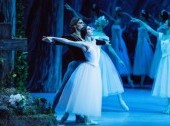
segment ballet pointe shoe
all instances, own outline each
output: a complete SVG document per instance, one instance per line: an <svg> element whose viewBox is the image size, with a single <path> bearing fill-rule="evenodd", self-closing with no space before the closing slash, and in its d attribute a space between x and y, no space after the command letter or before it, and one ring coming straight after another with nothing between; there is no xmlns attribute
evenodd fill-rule
<svg viewBox="0 0 170 126"><path fill-rule="evenodd" d="M98 125L98 122L90 119L86 116L84 117L85 119L85 125Z"/></svg>
<svg viewBox="0 0 170 126"><path fill-rule="evenodd" d="M124 100L120 99L122 100L119 100L122 107L125 111L129 111L129 107L127 105Z"/></svg>

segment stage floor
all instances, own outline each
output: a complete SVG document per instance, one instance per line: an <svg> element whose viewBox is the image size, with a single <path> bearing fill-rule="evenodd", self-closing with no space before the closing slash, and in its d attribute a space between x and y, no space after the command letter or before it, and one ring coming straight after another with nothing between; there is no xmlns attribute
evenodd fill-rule
<svg viewBox="0 0 170 126"><path fill-rule="evenodd" d="M139 88L135 89L125 88L125 92L122 95L124 99L129 107L129 112L124 111L121 107L118 100L117 96L111 96L104 98L103 97L102 113L102 117L100 118L91 118L94 120L98 122L99 122L99 126L150 126L170 126L170 115L165 114L161 111L163 111L167 101L165 99L154 97L151 96L151 89L141 89ZM54 93L33 93L33 96L38 97L42 97L46 98L51 102L52 102L54 95ZM65 126L79 126L79 124L74 123L75 118L73 114L71 114L68 119L67 124L66 122ZM58 120L60 120L63 113L58 110L56 110L57 121ZM80 126L85 126L81 124Z"/></svg>

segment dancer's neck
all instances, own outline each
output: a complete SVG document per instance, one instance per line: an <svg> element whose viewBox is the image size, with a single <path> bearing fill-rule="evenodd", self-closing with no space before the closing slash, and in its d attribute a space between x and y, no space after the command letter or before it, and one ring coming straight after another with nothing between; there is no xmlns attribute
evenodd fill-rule
<svg viewBox="0 0 170 126"><path fill-rule="evenodd" d="M85 39L86 41L90 41L91 42L93 40L91 36L86 36Z"/></svg>

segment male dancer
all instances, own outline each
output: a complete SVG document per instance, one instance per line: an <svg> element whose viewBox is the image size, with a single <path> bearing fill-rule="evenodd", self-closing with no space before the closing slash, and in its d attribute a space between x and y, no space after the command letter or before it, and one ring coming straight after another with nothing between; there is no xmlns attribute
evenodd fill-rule
<svg viewBox="0 0 170 126"><path fill-rule="evenodd" d="M66 72L64 75L62 84L60 88L56 94L54 99L52 107L54 113L55 111L55 109L58 103L63 90L66 84L72 73L78 66L81 62L85 61L85 58L83 53L81 49L77 48L78 47L69 46L68 54L70 54L72 55L68 58L72 58L69 60L71 60L69 64L68 65ZM65 36L66 38L76 42L76 41L80 41L82 40L80 32L81 29L84 25L84 23L81 18L72 18L71 23L70 21L71 34L69 36ZM83 117L79 115L76 115L76 123L85 123L85 121ZM67 119L69 115L69 113L65 113L61 120L61 122L65 122Z"/></svg>

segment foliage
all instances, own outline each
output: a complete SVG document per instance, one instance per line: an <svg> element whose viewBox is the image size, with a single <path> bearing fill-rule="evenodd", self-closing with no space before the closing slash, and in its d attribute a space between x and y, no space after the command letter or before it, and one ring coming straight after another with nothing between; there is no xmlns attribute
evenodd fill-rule
<svg viewBox="0 0 170 126"><path fill-rule="evenodd" d="M30 93L26 92L22 92L17 90L18 89L12 88L4 88L0 90L0 114L3 110L5 116L6 115L29 115L46 114L52 114L51 104L44 98L33 98ZM4 108L6 108L6 111L4 111Z"/></svg>
<svg viewBox="0 0 170 126"><path fill-rule="evenodd" d="M3 64L4 60L4 59L0 57L0 64Z"/></svg>
<svg viewBox="0 0 170 126"><path fill-rule="evenodd" d="M25 37L24 26L23 21L24 23L24 7L23 0L16 0L16 37L23 38Z"/></svg>
<svg viewBox="0 0 170 126"><path fill-rule="evenodd" d="M17 51L15 59L15 65L14 70L11 71L0 83L3 87L14 87L18 89L18 90L25 91L25 85L28 73L27 71L28 67L26 59L26 54L25 52L21 52Z"/></svg>

